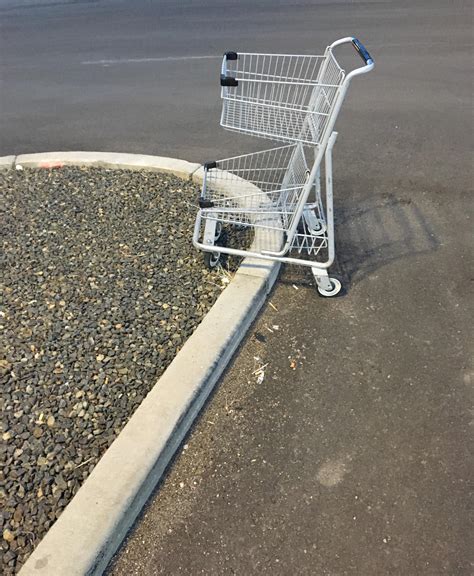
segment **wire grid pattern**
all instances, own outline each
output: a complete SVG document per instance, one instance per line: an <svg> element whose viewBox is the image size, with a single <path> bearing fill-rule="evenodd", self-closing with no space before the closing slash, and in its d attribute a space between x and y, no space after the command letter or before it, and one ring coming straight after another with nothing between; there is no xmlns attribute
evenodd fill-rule
<svg viewBox="0 0 474 576"><path fill-rule="evenodd" d="M301 144L293 144L259 152L239 156L219 161L216 169L208 170L205 175L204 198L213 202L212 212L220 211L222 217L239 224L247 224L251 213L254 220L257 214L278 214L278 228L286 230L300 201L302 189L306 181L308 172L304 149Z"/></svg>
<svg viewBox="0 0 474 576"><path fill-rule="evenodd" d="M288 170L292 170L296 156L301 157L302 152L300 144L291 144L261 151L237 156L217 161L218 170L212 169L207 172L206 177L205 198L216 202L222 197L228 199L227 190L222 191L219 182L231 182L235 181L238 187L242 185L242 179L253 184L263 192L268 192L279 189L285 180ZM306 163L304 169L306 170Z"/></svg>
<svg viewBox="0 0 474 576"><path fill-rule="evenodd" d="M274 244L274 236L262 234L262 231L278 231L287 233L292 224L301 201L301 197L309 172L306 156L314 150L306 150L302 144L298 143L260 152L243 155L219 161L217 168L205 171L204 182L204 199L212 201L213 207L202 209L203 219L215 220L227 224L252 227L259 229L260 244L259 249L268 250L265 239ZM303 250L308 254L316 254L327 245L327 237L323 234L317 236L312 233L302 217L293 245L300 254ZM314 206L317 219L324 218L317 202Z"/></svg>
<svg viewBox="0 0 474 576"><path fill-rule="evenodd" d="M322 235L305 234L297 233L294 237L290 252L300 255L300 254L318 256L326 253L328 246L328 239L326 234Z"/></svg>
<svg viewBox="0 0 474 576"><path fill-rule="evenodd" d="M223 103L221 122L223 127L232 131L242 132L265 138L286 142L301 142L314 145L320 144L345 74L335 59L331 51L327 50L324 56L273 55L249 53L239 53L237 60L224 60L223 67L226 74L237 79L238 86L223 86L221 92Z"/></svg>
<svg viewBox="0 0 474 576"><path fill-rule="evenodd" d="M296 254L314 255L327 254L328 242L328 237L322 214L318 211L318 207L316 205L313 209L319 221L324 226L318 231L311 231L304 218L301 219L298 225L298 229L293 238L290 251Z"/></svg>

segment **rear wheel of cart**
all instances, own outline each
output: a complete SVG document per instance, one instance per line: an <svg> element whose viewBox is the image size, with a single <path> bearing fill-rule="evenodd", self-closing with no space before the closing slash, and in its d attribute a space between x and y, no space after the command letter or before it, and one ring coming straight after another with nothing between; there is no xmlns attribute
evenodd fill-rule
<svg viewBox="0 0 474 576"><path fill-rule="evenodd" d="M210 271L220 266L224 266L227 256L228 255L218 252L204 252L203 256L205 265ZM215 246L225 246L227 243L227 236L226 232L222 228L222 224L218 222L218 226L216 228L215 242Z"/></svg>
<svg viewBox="0 0 474 576"><path fill-rule="evenodd" d="M331 284L331 288L328 290L326 290L318 286L317 289L320 295L324 297L333 297L340 293L342 286L341 282L336 278L332 277L333 278L329 278Z"/></svg>
<svg viewBox="0 0 474 576"><path fill-rule="evenodd" d="M214 240L217 244L217 242L220 238L222 233L223 227L221 222L217 222L216 224Z"/></svg>
<svg viewBox="0 0 474 576"><path fill-rule="evenodd" d="M325 223L320 220L318 220L318 225L314 228L309 230L310 234L314 236L323 236L326 232L327 228L325 224Z"/></svg>
<svg viewBox="0 0 474 576"><path fill-rule="evenodd" d="M221 258L221 254L217 252L204 252L204 262L206 267L211 270L219 266Z"/></svg>

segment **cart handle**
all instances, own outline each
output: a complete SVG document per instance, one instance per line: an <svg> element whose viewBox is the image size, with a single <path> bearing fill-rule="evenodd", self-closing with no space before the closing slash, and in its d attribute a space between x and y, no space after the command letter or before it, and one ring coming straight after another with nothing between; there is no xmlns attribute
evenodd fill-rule
<svg viewBox="0 0 474 576"><path fill-rule="evenodd" d="M357 38L353 37L347 37L336 41L331 44L328 48L332 51L332 49L339 45L347 43L351 43L359 55L365 63L365 67L359 68L352 71L348 76L349 80L353 76L359 74L368 72L373 69L375 63L368 51L365 47Z"/></svg>
<svg viewBox="0 0 474 576"><path fill-rule="evenodd" d="M352 43L359 55L365 63L366 65L370 65L374 63L374 62L371 56L368 51L362 43L356 38L352 38Z"/></svg>

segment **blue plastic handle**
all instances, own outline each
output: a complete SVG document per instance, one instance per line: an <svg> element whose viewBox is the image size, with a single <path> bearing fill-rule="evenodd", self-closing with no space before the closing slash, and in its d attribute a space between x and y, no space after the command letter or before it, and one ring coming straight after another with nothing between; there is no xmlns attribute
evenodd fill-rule
<svg viewBox="0 0 474 576"><path fill-rule="evenodd" d="M353 38L352 43L359 55L364 61L366 65L370 65L374 63L374 62L368 51L365 47L357 38Z"/></svg>

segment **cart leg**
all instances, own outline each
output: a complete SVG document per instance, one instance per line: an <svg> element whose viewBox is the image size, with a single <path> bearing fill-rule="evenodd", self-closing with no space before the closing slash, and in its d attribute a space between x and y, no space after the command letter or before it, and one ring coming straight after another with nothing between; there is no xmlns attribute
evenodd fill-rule
<svg viewBox="0 0 474 576"><path fill-rule="evenodd" d="M324 223L318 219L313 208L304 208L303 214L303 218L306 222L306 226L310 234L317 236L320 236L324 234L326 230Z"/></svg>
<svg viewBox="0 0 474 576"><path fill-rule="evenodd" d="M321 170L319 166L318 168L315 183L315 201L320 204L321 200Z"/></svg>
<svg viewBox="0 0 474 576"><path fill-rule="evenodd" d="M203 240L204 244L208 245L213 246L220 236L222 232L222 223L215 220L211 218L206 218L204 233Z"/></svg>
<svg viewBox="0 0 474 576"><path fill-rule="evenodd" d="M326 190L326 220L328 244L328 259L331 264L334 260L335 255L334 232L333 192L332 167L332 152L337 136L337 132L332 132L331 136L329 139L325 155L325 172L326 180L325 184Z"/></svg>
<svg viewBox="0 0 474 576"><path fill-rule="evenodd" d="M333 277L329 277L327 270L315 267L312 267L312 272L316 282L317 286L318 293L322 296L327 297L333 297L337 295L341 291L342 287L341 283L338 279Z"/></svg>
<svg viewBox="0 0 474 576"><path fill-rule="evenodd" d="M207 218L205 224L203 239L204 244L210 247L216 245L219 241L224 239L222 227L222 223L211 218ZM204 262L207 268L212 269L222 264L222 254L216 251L208 252L203 252Z"/></svg>

